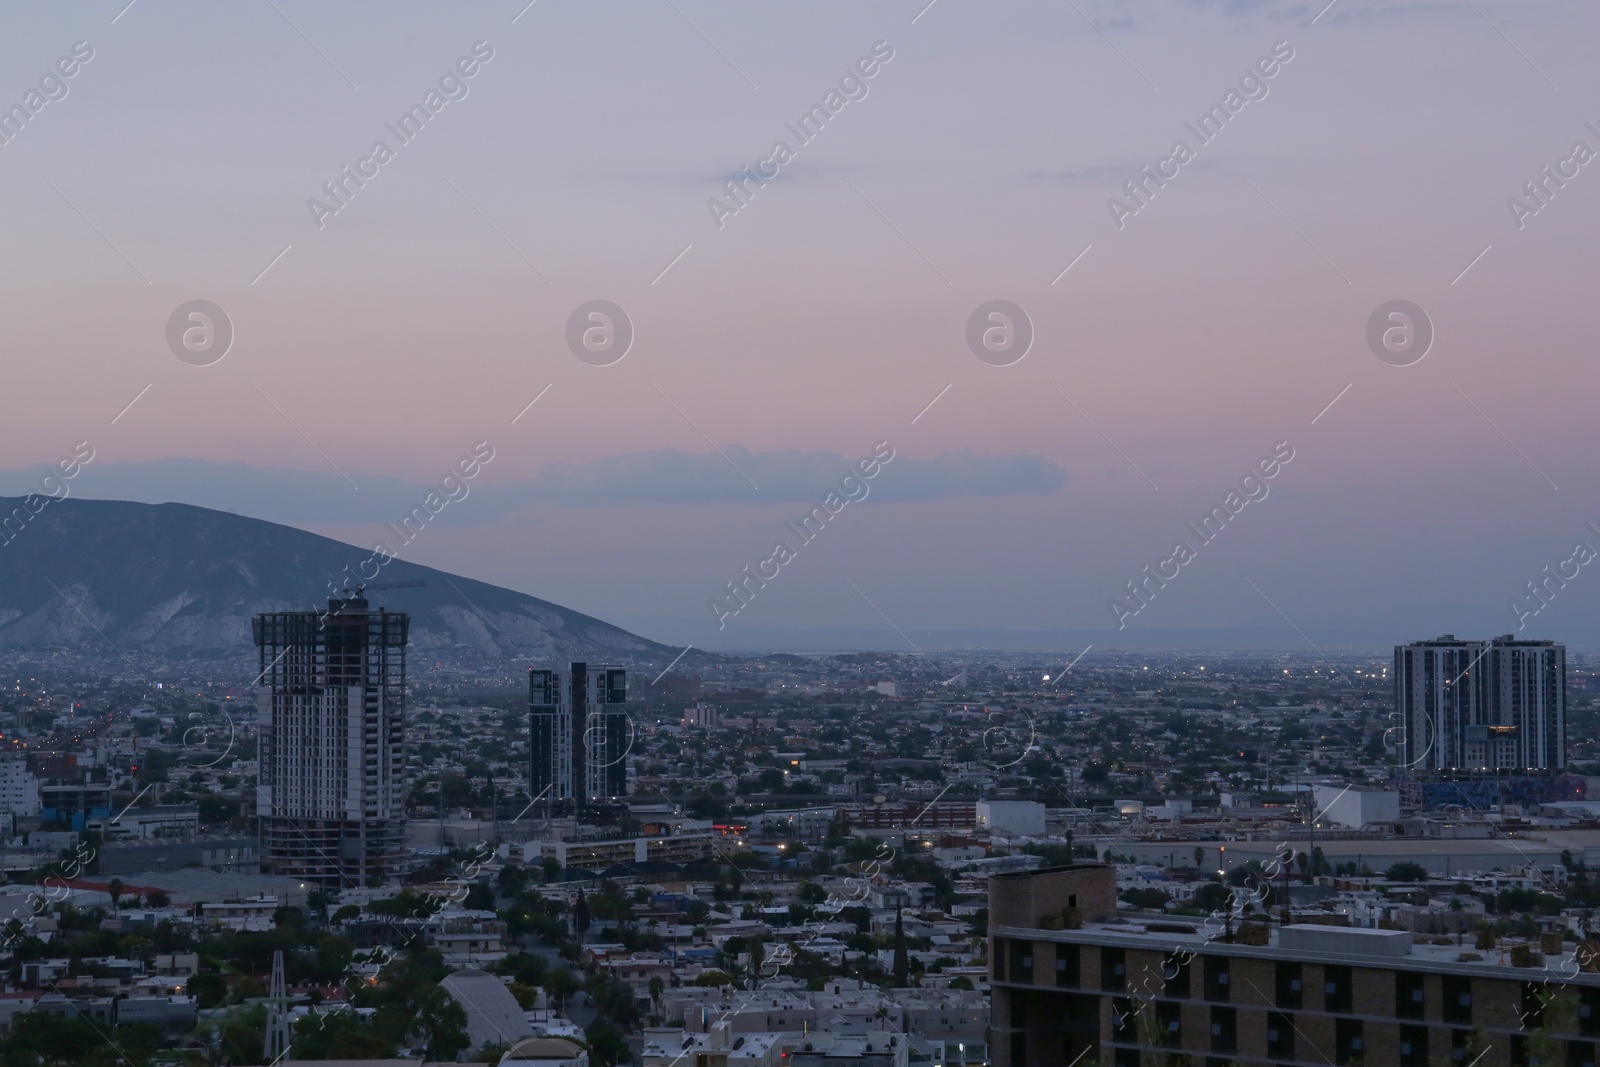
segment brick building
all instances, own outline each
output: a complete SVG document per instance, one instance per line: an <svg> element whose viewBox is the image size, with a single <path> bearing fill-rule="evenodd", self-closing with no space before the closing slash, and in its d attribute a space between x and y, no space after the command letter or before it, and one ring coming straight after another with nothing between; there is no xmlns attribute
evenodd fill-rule
<svg viewBox="0 0 1600 1067"><path fill-rule="evenodd" d="M994 876L990 885L991 1027L995 1067L1066 1067L1080 1060L1110 1067L1261 1065L1265 1067L1595 1067L1600 1029L1600 980L1589 948L1551 939L1476 949L1472 940L1418 939L1409 931L1307 926L1116 913L1114 867L1084 864Z"/></svg>

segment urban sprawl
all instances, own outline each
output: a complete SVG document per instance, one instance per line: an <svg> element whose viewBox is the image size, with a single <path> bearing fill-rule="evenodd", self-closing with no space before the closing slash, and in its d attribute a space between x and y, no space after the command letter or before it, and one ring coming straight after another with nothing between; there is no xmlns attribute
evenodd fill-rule
<svg viewBox="0 0 1600 1067"><path fill-rule="evenodd" d="M408 616L371 607L358 590L317 611L257 615L253 656L174 660L80 650L0 650L1 1064L206 1067L298 1061L400 1060L535 1065L1199 1067L1203 1065L1594 1067L1600 1034L1600 812L1595 675L1559 643L1510 635L1408 640L1388 654L1008 652L714 656L536 664L408 645Z"/></svg>

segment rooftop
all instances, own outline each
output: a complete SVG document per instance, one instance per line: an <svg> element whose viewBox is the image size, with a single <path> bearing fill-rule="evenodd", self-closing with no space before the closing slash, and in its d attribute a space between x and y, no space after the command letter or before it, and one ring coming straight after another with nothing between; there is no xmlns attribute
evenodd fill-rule
<svg viewBox="0 0 1600 1067"><path fill-rule="evenodd" d="M1575 954L1578 945L1563 942L1561 954L1546 955L1534 966L1513 966L1512 950L1522 942L1502 940L1499 948L1481 950L1473 947L1473 942L1433 944L1430 936L1415 937L1408 932L1306 924L1291 924L1289 945L1281 944L1283 930L1271 922L1265 946L1224 940L1224 930L1215 919L1193 919L1153 915L1146 921L1087 922L1077 930L1051 930L1004 926L991 931L996 936L1036 941L1098 945L1162 951L1188 950L1197 954L1214 954L1250 958L1369 966L1393 969L1477 975L1491 974L1508 979L1533 980L1552 971L1569 983L1600 986L1600 973L1581 973ZM1528 946L1535 960L1539 959L1537 940ZM1402 953L1395 950L1401 939L1410 939Z"/></svg>

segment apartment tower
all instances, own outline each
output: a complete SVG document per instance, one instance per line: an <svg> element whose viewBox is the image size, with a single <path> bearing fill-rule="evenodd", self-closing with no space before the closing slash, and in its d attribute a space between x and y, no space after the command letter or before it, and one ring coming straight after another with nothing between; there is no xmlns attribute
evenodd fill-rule
<svg viewBox="0 0 1600 1067"><path fill-rule="evenodd" d="M405 796L403 739L408 613L370 610L366 598L360 595L329 599L327 611L261 613L254 618L253 633L259 656L257 704L259 771L257 798L263 872L297 877L335 888L376 884L399 873L405 853Z"/></svg>
<svg viewBox="0 0 1600 1067"><path fill-rule="evenodd" d="M567 812L626 796L626 757L633 741L633 726L626 709L626 671L616 668L596 667L575 661L566 674L548 669L530 669L530 796L546 813Z"/></svg>
<svg viewBox="0 0 1600 1067"><path fill-rule="evenodd" d="M1394 647L1394 683L1399 766L1415 772L1563 770L1566 765L1565 646L1546 640L1519 640L1507 634L1486 642L1444 637Z"/></svg>

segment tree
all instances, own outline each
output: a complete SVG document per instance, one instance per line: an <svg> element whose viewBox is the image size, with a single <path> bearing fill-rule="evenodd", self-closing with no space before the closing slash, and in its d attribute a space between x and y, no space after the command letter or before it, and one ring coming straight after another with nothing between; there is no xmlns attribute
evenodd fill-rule
<svg viewBox="0 0 1600 1067"><path fill-rule="evenodd" d="M518 895L526 888L528 880L528 868L515 864L507 863L500 869L498 880L502 891L512 896Z"/></svg>
<svg viewBox="0 0 1600 1067"><path fill-rule="evenodd" d="M650 978L648 985L653 1014L659 1019L661 1000L666 984L658 974Z"/></svg>
<svg viewBox="0 0 1600 1067"><path fill-rule="evenodd" d="M151 908L165 908L169 906L171 902L169 894L165 891L157 889L149 892L146 897L147 902Z"/></svg>
<svg viewBox="0 0 1600 1067"><path fill-rule="evenodd" d="M909 985L909 967L907 949L903 926L901 910L897 907L896 911L894 935L893 976L894 987L903 989Z"/></svg>
<svg viewBox="0 0 1600 1067"><path fill-rule="evenodd" d="M602 1016L595 1019L586 1029L585 1034L592 1062L598 1067L613 1067L622 1062L631 1060L631 1052L622 1035L608 1019Z"/></svg>
<svg viewBox="0 0 1600 1067"><path fill-rule="evenodd" d="M118 903L125 885L120 878L113 877L109 882L107 888L113 910L116 911L118 907Z"/></svg>
<svg viewBox="0 0 1600 1067"><path fill-rule="evenodd" d="M303 1018L295 1028L291 1054L297 1060L338 1059L369 1059L394 1057L398 1051L395 1041L349 1011L310 1014Z"/></svg>
<svg viewBox="0 0 1600 1067"><path fill-rule="evenodd" d="M715 969L708 969L702 971L695 979L693 984L698 987L719 987L731 985L734 977L726 971Z"/></svg>
<svg viewBox="0 0 1600 1067"><path fill-rule="evenodd" d="M452 1061L469 1047L470 1041L466 1031L467 1017L464 1008L442 988L435 985L420 992L416 998L415 1009L415 1028L426 1041L426 1057L434 1061Z"/></svg>
<svg viewBox="0 0 1600 1067"><path fill-rule="evenodd" d="M568 997L580 989L581 984L571 970L563 966L555 966L547 972L544 982L545 993L556 1003L558 1008L564 1007Z"/></svg>
<svg viewBox="0 0 1600 1067"><path fill-rule="evenodd" d="M1198 888L1193 897L1194 906L1204 911L1211 912L1227 907L1231 898L1230 892L1226 886L1217 882L1208 882Z"/></svg>
<svg viewBox="0 0 1600 1067"><path fill-rule="evenodd" d="M762 974L762 969L765 959L765 951L764 942L759 938L751 938L745 947L749 960L749 972L750 988L754 989L759 987Z"/></svg>
<svg viewBox="0 0 1600 1067"><path fill-rule="evenodd" d="M1390 881L1411 882L1425 881L1430 873L1422 864L1410 861L1405 861L1392 864L1384 875Z"/></svg>
<svg viewBox="0 0 1600 1067"><path fill-rule="evenodd" d="M468 910L494 911L495 903L494 892L486 885L482 883L475 883L469 889L463 901L463 907Z"/></svg>
<svg viewBox="0 0 1600 1067"><path fill-rule="evenodd" d="M562 872L562 866L559 860L553 857L546 857L542 862L541 867L543 878L546 883L553 883L560 879Z"/></svg>
<svg viewBox="0 0 1600 1067"><path fill-rule="evenodd" d="M473 1062L493 1065L497 1064L512 1047L511 1043L502 1041L500 1042L489 1042L480 1047L472 1056Z"/></svg>
<svg viewBox="0 0 1600 1067"><path fill-rule="evenodd" d="M1170 896L1159 888L1149 887L1130 887L1121 893L1121 899L1137 907L1144 908L1163 908L1170 900Z"/></svg>
<svg viewBox="0 0 1600 1067"><path fill-rule="evenodd" d="M1522 1024L1526 1029L1529 1025L1529 1015L1535 1015L1538 1026L1528 1029L1527 1038L1530 1063L1535 1060L1542 1065L1555 1065L1562 1062L1566 1042L1561 1037L1578 1031L1579 1011L1579 995L1572 990L1544 988L1537 991L1535 1012L1523 1014Z"/></svg>
<svg viewBox="0 0 1600 1067"><path fill-rule="evenodd" d="M573 920L574 928L580 940L590 927L591 919L589 905L582 891L580 890L573 908Z"/></svg>
<svg viewBox="0 0 1600 1067"><path fill-rule="evenodd" d="M225 1001L227 994L227 984L221 976L213 973L202 972L191 976L188 982L186 992L197 999L198 1007L203 1010L217 1007Z"/></svg>

